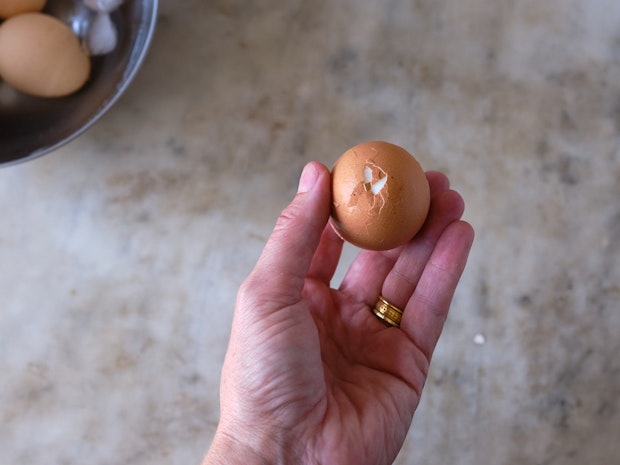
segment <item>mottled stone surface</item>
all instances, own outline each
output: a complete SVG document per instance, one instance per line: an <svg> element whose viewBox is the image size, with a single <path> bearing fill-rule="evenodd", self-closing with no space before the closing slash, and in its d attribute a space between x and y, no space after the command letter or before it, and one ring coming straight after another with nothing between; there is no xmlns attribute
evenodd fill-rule
<svg viewBox="0 0 620 465"><path fill-rule="evenodd" d="M36 161L0 170L0 464L199 464L217 425L219 372L226 346L236 289L256 259L279 211L292 198L302 166L314 158L330 166L345 149L367 139L386 139L414 151L425 168L444 170L467 201L466 217L477 230L476 242L430 373L423 399L398 464L615 464L620 456L620 83L620 3L603 0L507 0L283 1L163 0L152 50L132 87L99 123L67 146ZM356 250L346 247L345 265Z"/></svg>

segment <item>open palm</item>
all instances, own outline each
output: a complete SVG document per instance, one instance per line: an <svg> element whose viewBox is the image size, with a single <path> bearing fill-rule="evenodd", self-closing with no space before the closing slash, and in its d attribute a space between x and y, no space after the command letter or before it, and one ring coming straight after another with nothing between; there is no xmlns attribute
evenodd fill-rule
<svg viewBox="0 0 620 465"><path fill-rule="evenodd" d="M222 417L214 447L225 443L255 460L244 459L245 464L258 463L386 464L393 461L402 445L421 395L432 353L443 326L454 290L462 272L473 237L471 226L459 220L463 212L463 202L459 194L449 189L448 179L440 173L427 173L432 194L431 211L423 229L408 245L385 252L361 251L350 267L338 289L331 289L330 284L340 257L343 242L326 223L329 215L329 173L322 165L314 164L316 182L311 189L301 191L280 217L259 262L239 291L229 348L223 371L221 395ZM387 327L370 312L380 294L404 310L401 328Z"/></svg>

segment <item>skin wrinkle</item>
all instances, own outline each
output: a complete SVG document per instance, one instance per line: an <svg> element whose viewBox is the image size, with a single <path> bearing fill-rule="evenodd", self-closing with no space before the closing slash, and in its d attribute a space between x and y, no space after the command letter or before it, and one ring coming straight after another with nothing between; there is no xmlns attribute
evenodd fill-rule
<svg viewBox="0 0 620 465"><path fill-rule="evenodd" d="M326 371L330 373L332 377L332 382L340 382L357 389L355 382L341 376L340 373L351 373L351 368L359 368L363 369L368 368L354 358L352 352L359 352L355 350L352 351L349 345L340 340L340 344L334 342L334 338L326 337L323 342L328 341L333 341L327 346L322 345L322 356L325 357L327 352L333 357L334 352L340 353L340 358L348 364L348 369L337 370L324 364ZM399 371L397 365L390 370L382 372L385 374L392 377L405 384L409 390L413 391L415 396L418 401L421 397L421 390L416 387L416 383L414 379L418 376L425 378L429 363L427 358L421 351L418 356L413 355L413 358L419 361L420 356L424 357L423 362L419 368L416 363L413 368L417 368L417 374L411 373L412 378L398 376ZM334 323L328 326L331 331L341 331L339 322L341 316L337 313L334 317ZM325 324L321 324L319 332L324 334L329 329ZM393 328L382 328L377 331L393 331ZM370 310L366 304L363 312L369 312ZM370 362L368 359L365 363ZM405 360L409 360L408 356Z"/></svg>
<svg viewBox="0 0 620 465"><path fill-rule="evenodd" d="M276 221L272 234L275 239L265 246L265 250L262 255L263 257L268 256L288 253L288 251L278 251L277 248L282 246L277 244L286 244L285 240L278 240L280 236L284 239L288 236L303 236L303 222L297 220L300 218L310 222L310 230L315 231L321 231L322 227L318 229L317 225L326 223L330 211L324 211L323 214L316 214L312 211L306 211L304 208L304 201L312 193L308 192L299 192L295 197L289 207L281 212ZM290 301L284 302L290 304L294 303L296 296L300 294L303 288L305 276L291 274L286 270L274 271L279 268L269 261L271 260L265 260L267 268L273 271L267 275L273 280L274 285L279 284L278 278L285 283L289 279L290 291ZM300 255L299 260L306 261L307 256L313 256L315 251L309 244L314 241L309 241L303 249L299 251ZM320 176L328 177L328 173L323 172ZM277 250L269 250L271 248Z"/></svg>
<svg viewBox="0 0 620 465"><path fill-rule="evenodd" d="M411 354L411 357L406 358L408 361L415 360L416 363L412 364L417 370L422 379L426 379L430 365L430 357L422 349L418 349L415 354ZM397 374L398 370L397 369L393 372L387 372L390 374L404 382L410 390L414 392L418 400L421 398L422 392L422 388L417 387L414 379L415 375L411 372L412 380L405 376L399 377ZM404 334L409 341L414 342L409 333L405 331ZM394 331L394 328L385 328L384 331ZM414 344L413 347L419 347ZM421 356L422 360L419 360Z"/></svg>
<svg viewBox="0 0 620 465"><path fill-rule="evenodd" d="M413 347L418 347L419 357L415 360L420 363L414 367L418 368L418 369L422 379L424 380L427 378L430 367L431 359L431 354L427 354L420 346L416 345L414 340L409 332L405 332L405 335L410 342L415 346ZM416 394L418 401L421 399L423 387L424 383L421 384L421 387L417 387L414 381L408 383L410 389ZM421 357L422 359L421 364L419 358Z"/></svg>
<svg viewBox="0 0 620 465"><path fill-rule="evenodd" d="M419 351L418 354L412 354L412 357L407 357L406 360L415 360L419 363L414 364L414 368L418 368L418 372L422 379L426 377L430 363L429 358L423 351ZM392 370L382 372L385 373L405 383L409 389L413 391L419 400L421 397L421 389L416 388L414 379L409 380L406 376L401 378L398 374L399 371L397 366ZM381 332L390 331L394 331L394 328L385 327L377 330ZM339 348L340 354L346 355L346 352ZM365 308L364 312L370 312L370 308ZM410 341L411 339L408 334L404 333ZM347 361L351 358L347 356ZM419 357L423 357L422 361ZM412 377L416 377L413 373ZM385 337L388 337L387 332Z"/></svg>
<svg viewBox="0 0 620 465"><path fill-rule="evenodd" d="M335 377L331 380L330 400L324 413L322 424L328 423L332 416L345 417L349 416L348 411L354 411L356 416L360 419L360 424L364 424L368 421L375 422L379 419L374 417L369 418L363 407L358 406L364 403L355 399L356 393L359 398L363 399L365 395L362 388L356 383ZM324 436L319 447L321 449L331 444L337 444L345 439L341 436L358 436L357 432L349 431L343 431L343 434L336 438L331 435ZM386 397L376 394L375 397L377 403L385 404L387 409L392 408ZM386 436L385 440L386 444L390 438ZM392 396L390 396L393 400L393 405L397 405ZM364 456L370 452L366 449ZM335 404L338 408L330 407ZM344 388L349 386L350 390Z"/></svg>
<svg viewBox="0 0 620 465"><path fill-rule="evenodd" d="M321 238L321 243L314 255L308 275L308 278L315 278L319 283L323 283L329 286L334 275L338 263L337 258L341 255L343 247L343 242L334 229L330 222L324 228Z"/></svg>
<svg viewBox="0 0 620 465"><path fill-rule="evenodd" d="M288 307L297 303L299 299L293 294L282 294L276 298L269 294L268 289L275 286L286 286L289 288L294 289L304 285L304 279L279 272L274 272L269 274L268 278L263 279L256 277L252 274L241 284L238 298L239 302L242 306L252 306L258 309L265 307L267 308L276 303L284 307ZM247 289L254 289L260 286L266 290L263 292L258 292L251 296Z"/></svg>
<svg viewBox="0 0 620 465"><path fill-rule="evenodd" d="M413 286L413 290L415 290L415 286L417 282L417 279L415 279L408 277L406 273L404 273L401 271L395 266L392 272L399 278L406 282L406 283L411 285Z"/></svg>
<svg viewBox="0 0 620 465"><path fill-rule="evenodd" d="M442 327L446 320L447 314L439 310L441 307L435 304L431 297L421 294L418 292L412 296L408 305L415 306L424 306L428 311L426 315L434 318L440 322L436 325ZM421 340L417 340L416 336L420 337L420 333L413 333L410 331L405 331L408 338L420 349L426 360L430 360L432 356L435 346L426 346Z"/></svg>

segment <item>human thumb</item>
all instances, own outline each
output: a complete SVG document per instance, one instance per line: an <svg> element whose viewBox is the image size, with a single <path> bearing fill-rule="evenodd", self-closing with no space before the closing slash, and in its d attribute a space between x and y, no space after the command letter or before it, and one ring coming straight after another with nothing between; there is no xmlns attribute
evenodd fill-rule
<svg viewBox="0 0 620 465"><path fill-rule="evenodd" d="M260 283L260 294L274 303L278 302L284 305L291 304L300 299L305 279L314 254L318 246L322 232L330 216L331 190L330 173L325 166L317 162L310 162L305 167L300 177L297 194L290 204L282 211L259 259L250 277L251 281Z"/></svg>

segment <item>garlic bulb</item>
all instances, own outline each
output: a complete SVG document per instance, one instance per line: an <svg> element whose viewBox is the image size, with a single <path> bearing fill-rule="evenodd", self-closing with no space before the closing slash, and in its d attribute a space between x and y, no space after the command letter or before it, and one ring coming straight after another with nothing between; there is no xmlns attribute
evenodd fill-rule
<svg viewBox="0 0 620 465"><path fill-rule="evenodd" d="M91 55L101 55L109 53L114 50L117 44L117 31L108 13L98 13L91 24L86 37L86 45Z"/></svg>
<svg viewBox="0 0 620 465"><path fill-rule="evenodd" d="M109 14L120 6L124 0L83 0L85 5L96 12L96 16L90 25L85 40L88 48L91 55L101 55L109 53L115 49L118 40L117 36L118 34L115 26Z"/></svg>

